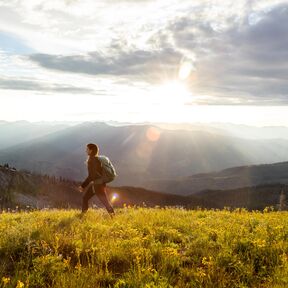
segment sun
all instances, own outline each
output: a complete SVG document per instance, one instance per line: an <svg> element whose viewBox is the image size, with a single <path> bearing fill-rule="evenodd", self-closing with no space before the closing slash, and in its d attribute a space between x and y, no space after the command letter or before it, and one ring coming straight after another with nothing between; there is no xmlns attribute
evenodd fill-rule
<svg viewBox="0 0 288 288"><path fill-rule="evenodd" d="M188 79L188 78L191 74L193 70L195 70L191 62L185 62L181 64L179 70L178 75L179 79L184 80Z"/></svg>
<svg viewBox="0 0 288 288"><path fill-rule="evenodd" d="M191 96L191 94L186 87L185 84L179 81L175 80L175 81L168 82L158 86L153 89L152 95L153 97L152 101L160 104L164 106L164 107L178 105L183 105L190 100Z"/></svg>

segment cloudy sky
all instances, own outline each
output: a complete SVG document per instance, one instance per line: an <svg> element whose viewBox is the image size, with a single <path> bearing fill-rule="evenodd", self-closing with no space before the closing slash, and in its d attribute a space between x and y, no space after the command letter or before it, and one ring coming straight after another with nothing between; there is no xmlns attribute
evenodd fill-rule
<svg viewBox="0 0 288 288"><path fill-rule="evenodd" d="M105 0L0 0L0 119L10 121L23 119L32 121L47 120L74 120L78 121L95 120L193 122L227 122L257 125L288 125L288 84L288 1L272 0L178 0Z"/></svg>

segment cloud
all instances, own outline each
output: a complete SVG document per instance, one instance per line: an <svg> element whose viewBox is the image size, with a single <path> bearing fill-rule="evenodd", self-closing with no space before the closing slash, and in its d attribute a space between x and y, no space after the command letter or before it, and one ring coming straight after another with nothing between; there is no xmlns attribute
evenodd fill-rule
<svg viewBox="0 0 288 288"><path fill-rule="evenodd" d="M286 104L288 97L287 85L288 65L288 29L288 5L279 0L261 1L240 0L236 2L231 0L216 1L165 1L125 0L118 2L111 0L106 2L85 0L81 1L34 1L30 3L22 0L14 1L0 1L0 5L5 3L5 9L14 12L12 22L18 22L28 29L42 32L47 41L39 41L39 37L27 37L35 40L28 42L32 48L36 47L39 52L29 55L28 60L48 70L70 73L83 76L113 79L114 83L125 83L127 87L139 82L147 83L147 87L176 78L180 63L184 59L191 61L197 69L186 82L193 95L198 97L195 103L216 104L236 104L261 105ZM77 87L68 87L64 85L52 88L64 91L77 91ZM14 82L15 87L36 87L34 83L23 83ZM90 93L88 87L85 93ZM39 83L39 89L43 88Z"/></svg>
<svg viewBox="0 0 288 288"><path fill-rule="evenodd" d="M137 79L140 81L156 82L166 77L171 78L177 73L177 69L181 60L182 56L179 52L169 48L157 51L146 51L142 50L128 51L126 52L121 50L122 47L117 50L117 54L110 56L105 56L98 52L92 52L86 55L59 56L44 54L33 54L28 58L34 62L45 68L75 73L82 73L92 75L108 75L128 77L132 80Z"/></svg>
<svg viewBox="0 0 288 288"><path fill-rule="evenodd" d="M145 81L151 84L159 83L166 79L172 79L176 77L182 58L194 58L196 70L193 77L188 81L188 85L192 92L198 95L207 95L197 103L209 103L209 94L211 100L210 104L242 104L284 104L288 102L288 89L286 84L288 72L288 31L286 27L288 23L288 5L278 5L267 11L259 11L257 15L248 7L241 21L236 17L227 18L220 28L210 19L198 18L197 13L192 17L187 16L177 17L163 28L156 32L148 39L151 49L144 50L128 47L125 41L117 40L103 53L96 51L85 54L68 56L41 54L32 54L29 59L40 66L50 69L68 72L95 75L109 75L133 81Z"/></svg>
<svg viewBox="0 0 288 288"><path fill-rule="evenodd" d="M44 85L40 83L35 81L23 80L14 80L2 78L0 78L0 89L15 90L27 90L36 91L49 92L53 92L79 94L88 94L95 93L95 91L91 89L87 88L71 86L67 85L56 84L48 85Z"/></svg>
<svg viewBox="0 0 288 288"><path fill-rule="evenodd" d="M226 98L229 105L229 98L236 98L238 104L288 104L288 90L287 86L288 70L288 31L286 28L288 24L288 5L278 5L267 11L258 12L257 21L253 22L249 14L240 22L232 18L224 31L218 31L211 26L211 23L200 23L185 17L174 23L171 27L172 34L177 47L186 50L193 50L197 58L197 77L190 82L190 86L193 91L209 95L218 95L216 102L225 103ZM215 101L211 98L211 104L215 104Z"/></svg>

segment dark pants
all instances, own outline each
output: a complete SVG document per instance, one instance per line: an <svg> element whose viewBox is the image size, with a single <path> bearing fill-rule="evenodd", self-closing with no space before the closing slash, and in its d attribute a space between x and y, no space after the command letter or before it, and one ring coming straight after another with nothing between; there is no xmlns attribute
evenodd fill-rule
<svg viewBox="0 0 288 288"><path fill-rule="evenodd" d="M103 204L108 212L109 214L114 213L113 207L111 205L108 200L106 193L106 184L94 184L94 190L92 186L90 186L85 192L82 199L82 212L86 212L88 209L88 202L94 195L98 195L97 196ZM94 192L95 190L95 194Z"/></svg>

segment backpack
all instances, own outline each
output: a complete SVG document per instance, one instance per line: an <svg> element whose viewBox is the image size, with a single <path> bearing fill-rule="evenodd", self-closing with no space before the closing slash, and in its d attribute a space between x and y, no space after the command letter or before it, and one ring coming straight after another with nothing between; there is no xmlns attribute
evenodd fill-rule
<svg viewBox="0 0 288 288"><path fill-rule="evenodd" d="M102 179L104 183L108 183L114 180L116 177L117 176L116 171L113 165L109 159L109 158L103 155L99 155L99 156L95 157L100 161L102 170Z"/></svg>

